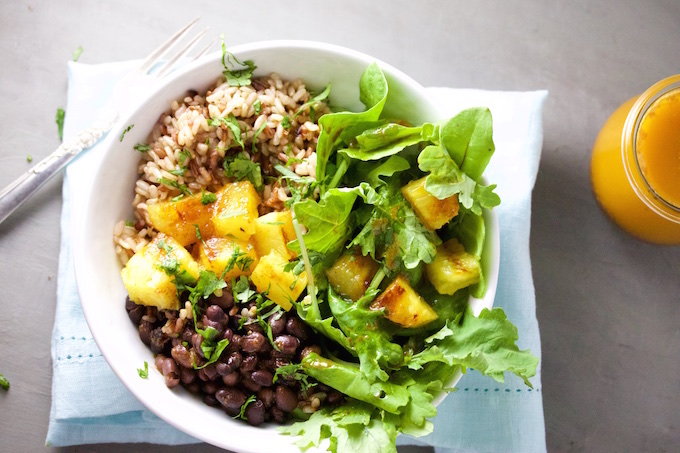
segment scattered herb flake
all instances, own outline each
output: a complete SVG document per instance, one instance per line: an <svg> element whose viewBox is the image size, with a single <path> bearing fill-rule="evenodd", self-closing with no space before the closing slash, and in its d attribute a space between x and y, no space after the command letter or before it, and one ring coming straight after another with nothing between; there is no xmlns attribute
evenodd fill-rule
<svg viewBox="0 0 680 453"><path fill-rule="evenodd" d="M253 105L255 115L259 115L260 114L262 110L262 106L261 101L260 99L256 99Z"/></svg>
<svg viewBox="0 0 680 453"><path fill-rule="evenodd" d="M253 153L257 152L258 151L255 146L257 142L258 137L267 125L266 121L264 121L256 131L253 136L252 143L252 149Z"/></svg>
<svg viewBox="0 0 680 453"><path fill-rule="evenodd" d="M158 183L166 186L180 190L182 195L194 195L188 188L185 184L180 184L176 181L161 177L158 181Z"/></svg>
<svg viewBox="0 0 680 453"><path fill-rule="evenodd" d="M122 142L126 133L130 131L134 126L134 124L132 124L130 125L124 129L120 137L120 142Z"/></svg>
<svg viewBox="0 0 680 453"><path fill-rule="evenodd" d="M185 165L187 161L191 158L191 153L184 149L178 153L179 161L178 161L180 165Z"/></svg>
<svg viewBox="0 0 680 453"><path fill-rule="evenodd" d="M281 122L281 126L286 130L290 129L291 125L291 121L289 117L288 116L284 116L283 120Z"/></svg>
<svg viewBox="0 0 680 453"><path fill-rule="evenodd" d="M133 148L137 151L141 152L141 153L149 151L151 148L149 145L141 143L137 143Z"/></svg>
<svg viewBox="0 0 680 453"><path fill-rule="evenodd" d="M83 51L83 50L82 46L80 46L74 50L73 55L73 61L76 62L77 62Z"/></svg>
<svg viewBox="0 0 680 453"><path fill-rule="evenodd" d="M224 39L224 35L221 36L222 44L222 61L224 69L223 73L229 86L246 86L251 85L251 78L253 72L257 67L252 60L239 61L234 55L226 50L226 44Z"/></svg>
<svg viewBox="0 0 680 453"><path fill-rule="evenodd" d="M134 227L134 222L130 220L126 220L125 223L126 226L130 227Z"/></svg>
<svg viewBox="0 0 680 453"><path fill-rule="evenodd" d="M1 373L0 375L0 388L1 386L4 390L8 390L10 386L10 384L7 378L5 378Z"/></svg>
<svg viewBox="0 0 680 453"><path fill-rule="evenodd" d="M139 377L143 379L147 379L148 377L148 362L146 361L144 361L144 368L138 368L137 370Z"/></svg>
<svg viewBox="0 0 680 453"><path fill-rule="evenodd" d="M57 109L56 118L56 123L58 127L58 133L60 141L63 141L63 131L65 114L65 110L63 108L59 108Z"/></svg>
<svg viewBox="0 0 680 453"><path fill-rule="evenodd" d="M216 202L217 198L215 194L211 192L208 192L202 191L201 202L204 205L210 204Z"/></svg>
<svg viewBox="0 0 680 453"><path fill-rule="evenodd" d="M235 419L241 419L246 420L245 415L245 411L248 405L257 399L255 395L251 395L244 403L241 407L239 414L233 417Z"/></svg>

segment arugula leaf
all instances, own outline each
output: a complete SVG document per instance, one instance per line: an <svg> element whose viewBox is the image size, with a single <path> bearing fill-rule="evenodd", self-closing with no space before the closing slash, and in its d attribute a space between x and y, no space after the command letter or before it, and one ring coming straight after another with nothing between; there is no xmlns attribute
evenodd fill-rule
<svg viewBox="0 0 680 453"><path fill-rule="evenodd" d="M1 374L0 375L0 387L1 387L5 390L9 390L10 386L9 380Z"/></svg>
<svg viewBox="0 0 680 453"><path fill-rule="evenodd" d="M405 171L410 169L410 163L405 159L397 155L391 156L384 162L372 169L367 175L366 180L372 187L376 188L386 183L381 178L381 176L385 176L389 177L392 176L398 172Z"/></svg>
<svg viewBox="0 0 680 453"><path fill-rule="evenodd" d="M363 131L360 135L356 136L356 143L352 143L350 147L339 151L340 152L347 155L352 158L364 161L377 160L399 153L407 147L426 141L430 141L437 140L439 133L439 126L428 123L415 127L409 127L394 123L389 123L385 125Z"/></svg>
<svg viewBox="0 0 680 453"><path fill-rule="evenodd" d="M63 131L65 115L65 110L62 108L58 108L56 114L56 123L58 127L58 133L60 141L63 141Z"/></svg>
<svg viewBox="0 0 680 453"><path fill-rule="evenodd" d="M223 73L229 86L246 86L251 85L251 78L254 71L257 67L252 60L239 61L235 56L226 50L226 44L224 39L224 35L221 35L222 47L222 61L224 69Z"/></svg>
<svg viewBox="0 0 680 453"><path fill-rule="evenodd" d="M340 137L345 128L352 126L355 130L364 125L364 129L356 131L357 135L370 126L379 119L387 98L388 89L387 82L383 73L375 61L369 65L360 78L360 99L368 109L359 113L349 112L330 113L320 117L318 122L321 128L317 144L317 164L316 173L318 181L324 181L326 177L326 169L328 161L334 150L341 142ZM322 193L326 191L322 188Z"/></svg>
<svg viewBox="0 0 680 453"><path fill-rule="evenodd" d="M313 413L308 420L279 427L278 431L285 435L299 436L295 443L303 450L313 447L319 447L324 439L329 439L330 443L328 450L333 453L344 452L367 453L397 453L395 444L397 431L392 417L387 416L382 419L377 409L368 404L351 399L342 406L331 408L327 407Z"/></svg>
<svg viewBox="0 0 680 453"><path fill-rule="evenodd" d="M126 133L128 133L134 126L134 124L130 124L132 125L127 126L123 131L120 137L120 142L122 142Z"/></svg>
<svg viewBox="0 0 680 453"><path fill-rule="evenodd" d="M493 124L491 112L488 108L470 108L459 113L448 121L441 129L441 143L454 161L466 175L477 182L480 178L495 150L493 139Z"/></svg>
<svg viewBox="0 0 680 453"><path fill-rule="evenodd" d="M147 379L148 377L148 362L146 361L144 361L144 368L138 368L137 370L139 377L143 379Z"/></svg>
<svg viewBox="0 0 680 453"><path fill-rule="evenodd" d="M237 181L248 179L258 191L262 189L263 185L263 179L260 165L258 163L254 162L244 153L240 153L230 158L225 158L223 162L224 171L226 176Z"/></svg>
<svg viewBox="0 0 680 453"><path fill-rule="evenodd" d="M414 355L408 363L410 369L417 370L432 362L440 362L452 367L457 365L472 368L500 382L504 381L503 371L509 371L522 378L527 386L533 388L529 378L535 375L539 359L527 351L520 351L515 343L518 339L517 328L509 321L501 308L485 309L476 318L469 306L466 312L454 320L448 321L441 331L430 337L431 346Z"/></svg>
<svg viewBox="0 0 680 453"><path fill-rule="evenodd" d="M483 208L490 209L500 204L500 199L493 191L497 185L482 186L463 172L445 150L439 146L431 145L422 150L418 158L418 166L422 171L431 173L426 177L425 187L428 192L439 199L444 199L457 194L460 204L480 216Z"/></svg>

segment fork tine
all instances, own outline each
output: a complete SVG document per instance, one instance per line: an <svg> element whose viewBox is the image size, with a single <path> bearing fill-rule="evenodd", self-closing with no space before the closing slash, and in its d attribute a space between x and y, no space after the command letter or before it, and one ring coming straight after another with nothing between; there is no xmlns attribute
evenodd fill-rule
<svg viewBox="0 0 680 453"><path fill-rule="evenodd" d="M193 39L188 43L182 49L177 52L169 59L162 66L155 75L158 77L161 77L171 69L177 61L191 51L194 46L202 39L209 29L208 27L202 31Z"/></svg>
<svg viewBox="0 0 680 453"><path fill-rule="evenodd" d="M196 23L200 18L200 16L194 19L189 23L179 30L171 37L150 54L142 63L139 70L145 72L149 70L168 50L173 44L181 39Z"/></svg>
<svg viewBox="0 0 680 453"><path fill-rule="evenodd" d="M215 41L213 40L209 42L207 46L206 46L192 58L195 60L207 54L211 47L214 45Z"/></svg>

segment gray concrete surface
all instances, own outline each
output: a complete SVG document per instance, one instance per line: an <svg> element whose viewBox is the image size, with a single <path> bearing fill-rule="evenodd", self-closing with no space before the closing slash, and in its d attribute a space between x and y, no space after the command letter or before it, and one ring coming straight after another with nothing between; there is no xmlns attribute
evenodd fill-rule
<svg viewBox="0 0 680 453"><path fill-rule="evenodd" d="M678 451L680 442L680 249L644 244L623 234L603 216L591 195L588 170L590 149L601 124L619 104L663 77L680 72L680 3L676 0L637 0L483 1L262 1L258 2L78 1L21 0L0 2L0 188L28 169L27 154L38 160L59 146L54 112L66 103L66 62L76 47L83 45L82 62L96 63L141 57L188 19L200 14L214 31L224 31L233 44L265 39L292 38L322 40L367 52L401 69L426 86L434 85L505 90L549 89L544 118L545 135L543 153L533 203L531 248L543 350L543 388L548 450L553 451ZM0 393L0 451L43 451L48 421L51 391L50 336L54 317L62 179L56 178L0 227L0 352L0 371L11 380L11 391ZM183 451L146 445L65 447L61 452ZM211 446L199 446L191 451L217 451Z"/></svg>

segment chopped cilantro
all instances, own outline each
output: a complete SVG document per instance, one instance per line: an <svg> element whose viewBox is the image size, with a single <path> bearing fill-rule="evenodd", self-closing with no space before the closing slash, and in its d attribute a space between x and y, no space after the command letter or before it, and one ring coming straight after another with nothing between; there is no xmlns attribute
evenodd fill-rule
<svg viewBox="0 0 680 453"><path fill-rule="evenodd" d="M168 173L169 173L176 176L184 176L185 173L187 169L187 167L179 167L168 171Z"/></svg>
<svg viewBox="0 0 680 453"><path fill-rule="evenodd" d="M261 114L262 108L261 100L257 98L253 104L254 112L257 115Z"/></svg>
<svg viewBox="0 0 680 453"><path fill-rule="evenodd" d="M329 96L331 89L331 84L329 83L322 92L316 95L311 99L300 107L296 112L293 118L295 118L302 113L305 109L310 108L310 118L315 122L315 116L314 105L319 102L325 100Z"/></svg>
<svg viewBox="0 0 680 453"><path fill-rule="evenodd" d="M130 131L134 126L134 124L132 124L130 125L124 129L120 137L120 142L122 142L126 133Z"/></svg>
<svg viewBox="0 0 680 453"><path fill-rule="evenodd" d="M56 123L58 127L58 133L60 141L63 141L63 131L65 114L65 110L63 108L59 108L57 109L56 118Z"/></svg>
<svg viewBox="0 0 680 453"><path fill-rule="evenodd" d="M130 220L126 220L125 223L126 226L130 227L134 227L134 222Z"/></svg>
<svg viewBox="0 0 680 453"><path fill-rule="evenodd" d="M218 200L217 199L216 195L214 194L215 193L202 191L201 202L204 205L211 204L209 203L213 203Z"/></svg>
<svg viewBox="0 0 680 453"><path fill-rule="evenodd" d="M76 62L77 62L83 51L83 50L82 46L80 46L74 50L73 55L73 61Z"/></svg>
<svg viewBox="0 0 680 453"><path fill-rule="evenodd" d="M191 154L189 151L182 149L178 154L179 159L180 157L179 164L181 165L185 165L187 161L191 158Z"/></svg>
<svg viewBox="0 0 680 453"><path fill-rule="evenodd" d="M195 228L195 235L198 240L205 246L206 246L206 244L202 237L202 235L199 227L198 224L193 224L193 225Z"/></svg>
<svg viewBox="0 0 680 453"><path fill-rule="evenodd" d="M180 190L181 194L184 195L193 195L193 194L188 188L185 183L180 185L177 181L175 181L161 177L157 182L168 187L174 188Z"/></svg>
<svg viewBox="0 0 680 453"><path fill-rule="evenodd" d="M276 369L273 379L273 381L275 384L280 377L284 379L293 379L299 381L301 386L302 391L305 391L311 387L317 384L308 382L309 376L305 373L301 364L298 363L282 366Z"/></svg>
<svg viewBox="0 0 680 453"><path fill-rule="evenodd" d="M137 143L133 148L137 151L141 152L141 153L149 151L151 148L149 145L141 143Z"/></svg>
<svg viewBox="0 0 680 453"><path fill-rule="evenodd" d="M244 403L241 407L239 414L233 417L235 419L241 419L246 420L245 413L247 406L251 403L256 400L256 396L255 395L251 395Z"/></svg>
<svg viewBox="0 0 680 453"><path fill-rule="evenodd" d="M146 361L144 361L144 368L138 368L137 370L139 377L143 379L147 379L148 377L148 362Z"/></svg>
<svg viewBox="0 0 680 453"><path fill-rule="evenodd" d="M223 73L229 86L246 86L251 85L251 78L253 72L257 67L252 60L239 61L234 55L226 50L226 44L224 39L224 35L221 36L222 44L222 61L224 69Z"/></svg>
<svg viewBox="0 0 680 453"><path fill-rule="evenodd" d="M236 281L232 281L232 290L234 298L240 303L245 303L255 298L258 294L257 292L251 289L247 277L242 276Z"/></svg>
<svg viewBox="0 0 680 453"><path fill-rule="evenodd" d="M223 166L226 176L233 179L238 180L248 179L253 184L258 191L263 187L263 181L261 169L259 164L249 159L245 153L240 153L230 158L225 158L223 162Z"/></svg>
<svg viewBox="0 0 680 453"><path fill-rule="evenodd" d="M217 117L207 120L208 125L218 127L223 123L231 131L235 141L241 148L245 148L242 136L242 132L238 121L234 115L230 113L228 117Z"/></svg>
<svg viewBox="0 0 680 453"><path fill-rule="evenodd" d="M225 269L225 273L231 271L235 267L243 271L249 269L254 260L244 252L240 250L240 246L236 245L229 260Z"/></svg>
<svg viewBox="0 0 680 453"><path fill-rule="evenodd" d="M283 120L281 122L281 126L286 130L290 129L291 125L291 121L289 117L288 116L284 116Z"/></svg>
<svg viewBox="0 0 680 453"><path fill-rule="evenodd" d="M253 136L252 143L252 149L253 153L257 152L258 151L255 146L256 145L258 136L259 136L266 126L268 124L264 121L261 126L256 130Z"/></svg>

